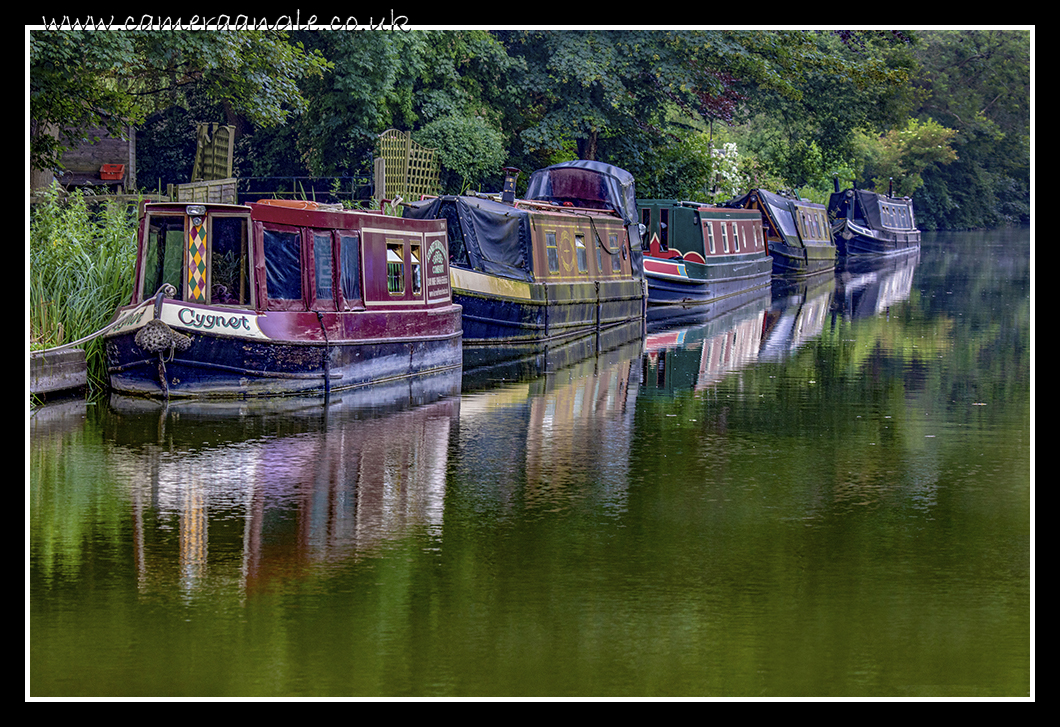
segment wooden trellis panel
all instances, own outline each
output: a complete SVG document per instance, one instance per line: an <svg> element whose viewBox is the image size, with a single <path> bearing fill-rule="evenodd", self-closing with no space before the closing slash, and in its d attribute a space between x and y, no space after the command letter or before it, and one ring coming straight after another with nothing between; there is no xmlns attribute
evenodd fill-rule
<svg viewBox="0 0 1060 727"><path fill-rule="evenodd" d="M208 180L226 179L232 177L234 135L235 127L213 123L200 123L197 127L197 149L191 182L196 182Z"/></svg>
<svg viewBox="0 0 1060 727"><path fill-rule="evenodd" d="M399 196L407 200L417 199L422 195L436 195L439 191L440 168L434 150L422 146L411 139L410 133L391 129L380 135L380 155L384 161L384 189L376 191L378 198L393 199Z"/></svg>

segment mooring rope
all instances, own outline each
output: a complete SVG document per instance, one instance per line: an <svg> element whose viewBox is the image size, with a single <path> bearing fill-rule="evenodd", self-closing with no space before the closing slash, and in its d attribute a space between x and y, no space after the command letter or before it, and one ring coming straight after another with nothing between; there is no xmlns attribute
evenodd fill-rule
<svg viewBox="0 0 1060 727"><path fill-rule="evenodd" d="M98 331L72 342L44 349L33 350L30 354L44 354L58 351L69 348L75 347L88 342L104 334L117 325L118 321L114 321Z"/></svg>
<svg viewBox="0 0 1060 727"><path fill-rule="evenodd" d="M39 349L31 352L31 354L45 354L79 346L105 334L123 321L121 319L117 319L97 331L75 341L44 349ZM171 296L175 295L175 287L168 283L164 283L158 290L155 295L155 303L156 311L155 318L158 319L160 314L160 294Z"/></svg>

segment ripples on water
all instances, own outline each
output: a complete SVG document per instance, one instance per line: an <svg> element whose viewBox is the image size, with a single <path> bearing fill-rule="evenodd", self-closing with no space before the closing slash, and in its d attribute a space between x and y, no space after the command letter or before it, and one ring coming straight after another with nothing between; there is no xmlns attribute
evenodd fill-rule
<svg viewBox="0 0 1060 727"><path fill-rule="evenodd" d="M45 407L30 420L30 694L37 696L492 696L1026 696L1029 692L1030 490L1029 255L1026 237L930 236L919 255L773 288L697 319L669 320L628 341L552 350L520 365L471 372L418 387L319 400L203 405L119 400Z"/></svg>

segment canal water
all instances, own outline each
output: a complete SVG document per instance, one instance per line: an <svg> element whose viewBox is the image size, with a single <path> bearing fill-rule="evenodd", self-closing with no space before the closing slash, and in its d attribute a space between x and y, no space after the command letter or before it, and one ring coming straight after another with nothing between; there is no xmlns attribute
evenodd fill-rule
<svg viewBox="0 0 1060 727"><path fill-rule="evenodd" d="M698 319L670 320L621 345L605 342L546 353L515 367L476 369L457 379L359 397L205 406L114 400L49 404L29 417L27 450L27 696L88 697L1033 697L1032 529L1031 250L1027 230L928 234L918 255L772 289Z"/></svg>

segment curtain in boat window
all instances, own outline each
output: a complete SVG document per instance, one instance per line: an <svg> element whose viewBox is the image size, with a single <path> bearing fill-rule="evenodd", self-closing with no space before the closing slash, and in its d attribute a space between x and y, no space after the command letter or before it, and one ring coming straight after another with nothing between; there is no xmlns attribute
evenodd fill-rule
<svg viewBox="0 0 1060 727"><path fill-rule="evenodd" d="M334 299L332 277L333 268L332 263L332 239L330 233L313 233L315 294L318 301L328 301Z"/></svg>
<svg viewBox="0 0 1060 727"><path fill-rule="evenodd" d="M359 257L358 253L359 239L357 235L340 235L340 281L343 297L347 302L359 301L361 297L359 278Z"/></svg>
<svg viewBox="0 0 1060 727"><path fill-rule="evenodd" d="M298 232L280 231L265 229L263 233L263 245L265 261L268 298L275 300L302 300L302 278L300 252L300 236Z"/></svg>
<svg viewBox="0 0 1060 727"><path fill-rule="evenodd" d="M183 299L183 251L186 243L184 229L184 215L152 216L149 221L148 240L144 250L144 270L143 285L141 291L142 299L146 300L153 297L164 283L168 283L176 289L176 299Z"/></svg>

